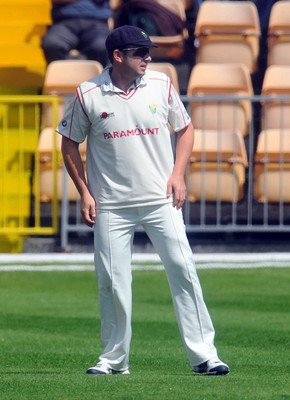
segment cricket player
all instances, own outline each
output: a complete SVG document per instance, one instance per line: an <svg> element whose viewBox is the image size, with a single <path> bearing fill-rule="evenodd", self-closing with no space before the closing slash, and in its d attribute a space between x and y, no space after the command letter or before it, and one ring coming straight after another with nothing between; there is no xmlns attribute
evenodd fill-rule
<svg viewBox="0 0 290 400"><path fill-rule="evenodd" d="M181 209L186 197L185 170L193 148L194 130L190 118L168 76L159 72L147 71L147 65L151 61L150 48L156 46L144 31L136 27L125 25L112 31L106 39L106 47L111 64L99 75L81 84L77 90L77 95L58 125L57 130L62 136L62 151L65 165L81 196L82 217L87 225L94 227L94 259L99 288L99 301L101 321L101 336L103 348L96 365L86 371L90 374L130 374L129 358L131 337L131 316L132 312L131 271L132 245L136 226L142 225L164 265L172 296L178 325L191 368L196 373L215 375L226 375L230 368L219 359L214 342L215 331L203 297L191 249L187 238ZM87 138L87 181L78 147ZM177 136L175 158L173 154L168 123Z"/></svg>

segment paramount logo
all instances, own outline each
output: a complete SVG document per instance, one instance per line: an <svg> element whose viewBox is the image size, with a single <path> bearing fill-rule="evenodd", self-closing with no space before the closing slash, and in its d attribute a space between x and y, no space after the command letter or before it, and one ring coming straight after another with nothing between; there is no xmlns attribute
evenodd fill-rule
<svg viewBox="0 0 290 400"><path fill-rule="evenodd" d="M104 139L119 139L127 137L141 136L152 135L158 135L159 131L159 128L138 128L137 126L137 128L126 130L111 132L104 133Z"/></svg>

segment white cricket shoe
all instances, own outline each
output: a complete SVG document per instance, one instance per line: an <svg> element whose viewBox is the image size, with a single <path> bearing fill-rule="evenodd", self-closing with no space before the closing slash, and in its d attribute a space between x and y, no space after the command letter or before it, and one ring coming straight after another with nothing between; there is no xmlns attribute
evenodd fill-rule
<svg viewBox="0 0 290 400"><path fill-rule="evenodd" d="M103 364L97 364L96 366L88 368L86 372L86 373L90 374L105 375L119 374L123 375L130 374L130 373L129 369L123 370L117 371L119 370L114 370Z"/></svg>
<svg viewBox="0 0 290 400"><path fill-rule="evenodd" d="M225 375L229 373L230 371L229 366L217 358L213 358L203 363L193 367L193 372L202 374L207 375Z"/></svg>

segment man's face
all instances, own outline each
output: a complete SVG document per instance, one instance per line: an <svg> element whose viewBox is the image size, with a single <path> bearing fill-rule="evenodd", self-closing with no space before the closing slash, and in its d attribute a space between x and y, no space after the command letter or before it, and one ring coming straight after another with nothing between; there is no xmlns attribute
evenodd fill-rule
<svg viewBox="0 0 290 400"><path fill-rule="evenodd" d="M152 61L150 54L150 48L148 47L133 47L133 46L121 50L122 55L123 53L124 58L124 62L129 69L133 71L139 76L140 76L144 75L147 67L148 63Z"/></svg>

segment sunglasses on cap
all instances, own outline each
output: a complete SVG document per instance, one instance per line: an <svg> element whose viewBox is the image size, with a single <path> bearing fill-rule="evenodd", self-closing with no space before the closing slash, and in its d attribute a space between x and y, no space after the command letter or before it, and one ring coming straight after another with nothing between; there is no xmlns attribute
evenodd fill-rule
<svg viewBox="0 0 290 400"><path fill-rule="evenodd" d="M146 47L142 46L144 47L139 47L125 48L120 51L134 51L132 55L135 57L139 57L144 58L144 57L149 55L150 48L148 47Z"/></svg>

